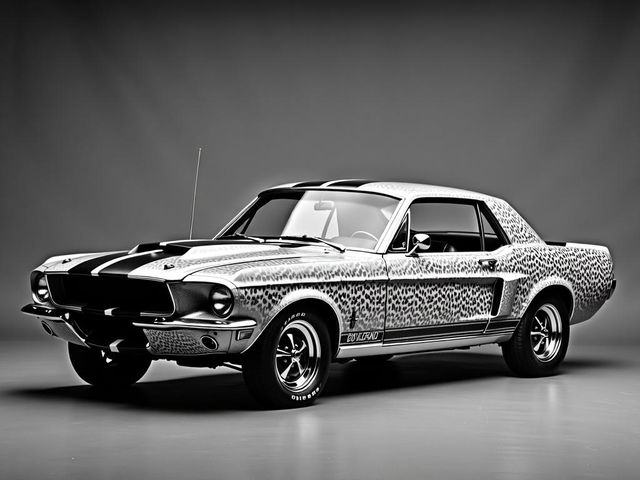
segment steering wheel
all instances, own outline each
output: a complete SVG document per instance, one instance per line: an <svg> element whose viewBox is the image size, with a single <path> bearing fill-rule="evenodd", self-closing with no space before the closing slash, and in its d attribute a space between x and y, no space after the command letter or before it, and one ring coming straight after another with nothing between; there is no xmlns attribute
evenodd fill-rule
<svg viewBox="0 0 640 480"><path fill-rule="evenodd" d="M372 234L368 232L360 230L358 231L356 231L351 234L351 237L355 237L360 234L362 236L370 237L372 239L377 243L378 242L378 238Z"/></svg>

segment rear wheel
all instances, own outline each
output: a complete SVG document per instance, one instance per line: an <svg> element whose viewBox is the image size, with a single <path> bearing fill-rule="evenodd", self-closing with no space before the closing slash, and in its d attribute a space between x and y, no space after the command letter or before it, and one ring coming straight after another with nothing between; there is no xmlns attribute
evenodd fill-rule
<svg viewBox="0 0 640 480"><path fill-rule="evenodd" d="M92 385L102 387L125 387L136 383L147 371L151 363L151 358L143 355L128 355L120 353L113 353L80 345L69 343L68 348L70 361L75 371L81 379Z"/></svg>
<svg viewBox="0 0 640 480"><path fill-rule="evenodd" d="M566 355L569 339L569 317L567 308L563 302L554 297L543 297L534 301L525 314L511 340L502 345L503 355L508 366L516 375L532 377L548 375L555 371Z"/></svg>
<svg viewBox="0 0 640 480"><path fill-rule="evenodd" d="M249 391L258 401L267 406L277 408L292 408L306 406L312 404L324 388L328 374L331 357L330 340L325 323L313 312L300 311L290 315L283 321L275 320L266 330L256 345L247 353L243 363L243 375Z"/></svg>

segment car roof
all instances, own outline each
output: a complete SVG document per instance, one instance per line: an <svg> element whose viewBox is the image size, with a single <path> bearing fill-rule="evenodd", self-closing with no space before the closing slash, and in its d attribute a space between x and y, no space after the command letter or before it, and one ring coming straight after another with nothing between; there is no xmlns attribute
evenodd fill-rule
<svg viewBox="0 0 640 480"><path fill-rule="evenodd" d="M412 200L418 198L429 197L460 198L478 200L483 200L496 198L489 195L462 189L443 186L404 182L397 182L377 181L354 179L343 179L345 180L321 181L308 181L291 183L275 186L264 191L279 189L308 189L349 190L384 194L404 199Z"/></svg>

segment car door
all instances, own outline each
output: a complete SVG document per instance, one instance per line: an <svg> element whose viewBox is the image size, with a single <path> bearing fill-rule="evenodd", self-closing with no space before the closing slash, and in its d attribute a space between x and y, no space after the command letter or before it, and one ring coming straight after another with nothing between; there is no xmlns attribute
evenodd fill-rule
<svg viewBox="0 0 640 480"><path fill-rule="evenodd" d="M502 294L503 280L500 265L504 264L510 250L505 237L498 227L492 228L486 217L491 214L482 210L479 202L458 199L420 199L412 203L400 228L384 257L388 269L387 302L384 343L414 342L453 338L484 334L490 319L498 313ZM428 234L430 242L429 250L410 253L415 234ZM491 235L484 236L484 229L491 230Z"/></svg>

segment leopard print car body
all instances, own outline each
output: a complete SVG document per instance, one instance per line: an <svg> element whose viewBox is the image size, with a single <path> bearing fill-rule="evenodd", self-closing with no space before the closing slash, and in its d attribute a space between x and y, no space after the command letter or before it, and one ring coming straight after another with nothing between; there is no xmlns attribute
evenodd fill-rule
<svg viewBox="0 0 640 480"><path fill-rule="evenodd" d="M342 332L354 329L349 327L351 320L355 316L358 330L383 330L385 320L386 284L387 277L385 263L382 257L374 254L350 252L336 254L327 252L319 258L294 258L247 263L238 265L215 267L199 272L198 277L208 276L222 278L234 284L237 288L237 303L242 306L243 310L262 324L272 319L285 308L302 299L313 299L324 301L334 311Z"/></svg>
<svg viewBox="0 0 640 480"><path fill-rule="evenodd" d="M606 247L579 244L547 245L520 215L504 200L468 191L414 184L371 182L330 182L323 185L287 185L286 189L301 188L340 189L382 194L398 198L398 205L376 247L369 251L351 249L341 252L321 244L256 243L249 240L215 241L200 245L183 244L184 254L171 249L150 253L122 252L104 265L92 265L106 254L53 257L35 271L64 275L90 264L92 277L120 262L135 264L136 268L123 274L126 278L149 279L208 288L210 284L220 283L231 288L235 298L233 313L224 322L247 321L255 327L250 337L238 344L234 330L208 330L208 323L191 331L188 322L202 313L211 321L211 312L198 311L177 321L185 321L186 327L143 325L151 353L158 356L209 354L200 341L202 334L218 335L219 353L246 351L284 310L307 302L307 308L322 307L337 347L359 348L363 344L392 344L396 342L439 341L455 336L471 336L479 342L508 340L533 300L551 288L566 301L571 323L579 323L593 316L611 294L613 287L613 263ZM389 253L388 248L412 201L431 198L463 199L484 204L498 223L506 237L506 244L494 251L422 253L413 257L403 253ZM488 269L487 260L495 261ZM159 318L159 322L176 320Z"/></svg>

